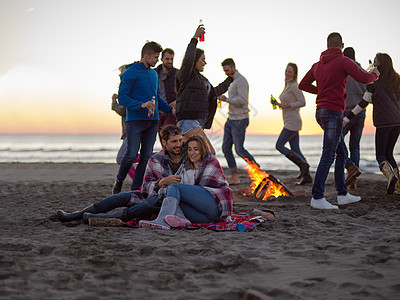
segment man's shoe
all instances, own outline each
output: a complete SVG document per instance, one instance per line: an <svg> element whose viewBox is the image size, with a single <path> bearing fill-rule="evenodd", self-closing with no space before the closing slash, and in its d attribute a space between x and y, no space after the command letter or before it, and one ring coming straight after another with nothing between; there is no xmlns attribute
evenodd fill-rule
<svg viewBox="0 0 400 300"><path fill-rule="evenodd" d="M116 194L120 193L122 188L123 182L124 181L118 181L120 180L116 179L114 185L113 184L112 194Z"/></svg>
<svg viewBox="0 0 400 300"><path fill-rule="evenodd" d="M345 180L346 187L347 186L348 186L361 174L361 170L355 165L353 164L346 167L347 171L347 176Z"/></svg>
<svg viewBox="0 0 400 300"><path fill-rule="evenodd" d="M357 202L361 200L361 197L352 195L349 193L345 194L347 195L338 195L337 198L338 205L344 205Z"/></svg>
<svg viewBox="0 0 400 300"><path fill-rule="evenodd" d="M334 205L333 205L326 200L325 198L317 199L312 198L310 204L311 207L317 209L322 209L327 210L338 209L338 206Z"/></svg>

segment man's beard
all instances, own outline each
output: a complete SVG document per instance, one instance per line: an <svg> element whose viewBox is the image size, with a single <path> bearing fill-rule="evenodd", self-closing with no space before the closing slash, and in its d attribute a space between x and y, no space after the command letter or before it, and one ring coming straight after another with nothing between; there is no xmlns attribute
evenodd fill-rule
<svg viewBox="0 0 400 300"><path fill-rule="evenodd" d="M173 68L173 64L168 64L168 65L164 63L164 66L168 71L172 69Z"/></svg>
<svg viewBox="0 0 400 300"><path fill-rule="evenodd" d="M177 156L182 156L182 152L180 150L177 154L176 151L173 149L170 150L172 151L167 150L170 156L179 157Z"/></svg>

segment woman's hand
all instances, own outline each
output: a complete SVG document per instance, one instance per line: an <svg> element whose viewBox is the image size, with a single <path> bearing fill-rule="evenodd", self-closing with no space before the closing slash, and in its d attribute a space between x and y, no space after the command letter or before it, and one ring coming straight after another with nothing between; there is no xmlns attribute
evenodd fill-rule
<svg viewBox="0 0 400 300"><path fill-rule="evenodd" d="M194 34L193 38L198 39L200 37L201 33L205 33L205 30L204 25L199 25L196 30L195 34Z"/></svg>
<svg viewBox="0 0 400 300"><path fill-rule="evenodd" d="M221 101L226 101L226 99L227 99L225 95L221 95L216 98Z"/></svg>
<svg viewBox="0 0 400 300"><path fill-rule="evenodd" d="M288 104L277 103L277 105L280 109L284 109L291 108L291 106L292 105Z"/></svg>

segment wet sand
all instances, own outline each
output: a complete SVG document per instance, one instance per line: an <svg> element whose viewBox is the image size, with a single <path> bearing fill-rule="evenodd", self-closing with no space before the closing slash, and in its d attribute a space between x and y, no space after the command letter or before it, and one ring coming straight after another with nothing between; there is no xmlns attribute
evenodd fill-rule
<svg viewBox="0 0 400 300"><path fill-rule="evenodd" d="M297 196L279 198L272 201L260 201L251 196L242 196L241 191L249 186L250 180L245 170L241 170L240 176L242 183L232 187L235 195L234 212L250 212L254 209L272 209L276 214L276 220L260 225L250 232L216 232L204 229L163 231L122 227L98 227L85 225L79 221L60 223L55 214L56 209L71 211L109 196L118 166L113 164L0 164L0 299L400 299L400 196L386 196L385 191L386 183L382 174L361 174L356 194L362 197L361 202L342 207L337 211L320 211L309 208L311 185L299 187L294 184L296 171L271 171L270 173L281 180ZM330 174L326 187L326 198L333 203L337 201L333 178ZM127 180L122 190L128 191L131 183Z"/></svg>

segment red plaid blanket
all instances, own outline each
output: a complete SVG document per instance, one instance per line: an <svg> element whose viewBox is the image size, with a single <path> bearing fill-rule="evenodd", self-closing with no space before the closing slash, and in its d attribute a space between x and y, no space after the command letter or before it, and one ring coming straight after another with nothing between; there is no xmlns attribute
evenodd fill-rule
<svg viewBox="0 0 400 300"><path fill-rule="evenodd" d="M264 222L274 219L274 214L272 213L268 216L256 216L241 212L242 213L235 214L231 216L232 220L231 222L206 223L194 223L189 226L184 227L184 229L193 229L204 228L216 231L238 231L238 228L243 229L240 231L249 231L258 225ZM138 227L139 220L145 219L147 220L156 218L156 214L149 218L136 218L124 224L130 227ZM242 224L238 227L238 224Z"/></svg>

